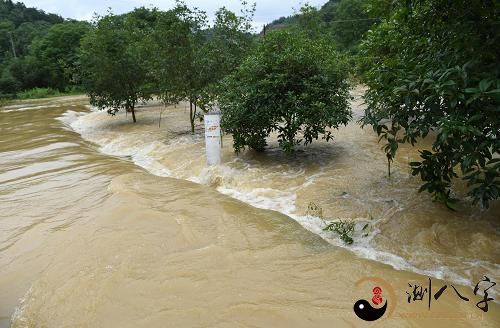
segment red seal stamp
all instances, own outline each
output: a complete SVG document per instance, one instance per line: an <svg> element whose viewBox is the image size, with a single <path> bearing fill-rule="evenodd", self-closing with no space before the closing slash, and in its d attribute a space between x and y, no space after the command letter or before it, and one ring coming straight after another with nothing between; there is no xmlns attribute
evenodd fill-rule
<svg viewBox="0 0 500 328"><path fill-rule="evenodd" d="M373 291L374 297L373 295L372 302L373 304L378 305L382 303L383 299L381 295L382 293L382 289L378 286L374 288Z"/></svg>

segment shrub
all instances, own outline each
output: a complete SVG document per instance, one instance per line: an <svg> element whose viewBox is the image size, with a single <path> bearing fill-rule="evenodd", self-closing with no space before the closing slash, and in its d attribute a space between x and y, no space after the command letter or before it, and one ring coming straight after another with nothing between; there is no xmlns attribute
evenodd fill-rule
<svg viewBox="0 0 500 328"><path fill-rule="evenodd" d="M246 145L261 152L266 146L266 137L277 131L279 145L287 153L293 152L294 147L303 143L307 145L321 136L328 141L333 137L329 128L337 128L342 124L347 124L351 116L349 108L349 86L347 82L348 73L347 66L328 41L320 39L312 39L301 33L288 31L275 31L263 37L249 56L237 70L222 81L219 101L222 112L222 127L233 135L233 146L236 152L240 152Z"/></svg>

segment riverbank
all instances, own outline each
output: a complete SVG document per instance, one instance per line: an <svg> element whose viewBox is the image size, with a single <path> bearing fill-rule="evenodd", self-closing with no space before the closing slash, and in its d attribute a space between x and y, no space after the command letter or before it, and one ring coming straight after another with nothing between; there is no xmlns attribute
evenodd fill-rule
<svg viewBox="0 0 500 328"><path fill-rule="evenodd" d="M40 92L31 92L27 91L26 94L21 95L19 98L11 99L0 98L0 109L5 108L10 109L18 107L22 107L25 105L29 105L33 103L42 102L66 101L66 100L78 98L88 98L83 92L70 92L64 93L58 92L54 93Z"/></svg>

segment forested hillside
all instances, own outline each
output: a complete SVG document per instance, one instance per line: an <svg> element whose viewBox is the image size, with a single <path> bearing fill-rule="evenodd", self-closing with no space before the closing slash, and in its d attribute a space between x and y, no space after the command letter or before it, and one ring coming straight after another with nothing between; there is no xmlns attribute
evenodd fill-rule
<svg viewBox="0 0 500 328"><path fill-rule="evenodd" d="M35 8L27 8L23 3L16 3L11 0L0 0L0 98L20 98L41 96L45 93L67 92L74 90L81 85L80 52L80 41L92 28L91 23L65 19L57 15L48 13ZM290 17L283 17L268 25L268 30L283 28L294 28L307 31L315 30L330 39L338 50L356 53L361 39L366 32L379 19L370 13L370 5L376 1L354 0L330 0L319 9L308 6L303 7L299 13ZM32 89L36 89L33 94Z"/></svg>
<svg viewBox="0 0 500 328"><path fill-rule="evenodd" d="M78 84L78 56L81 37L91 28L89 23L63 19L62 17L33 8L28 8L22 3L15 3L10 0L0 0L0 97L13 97L16 93L33 88L51 88L61 91L65 91Z"/></svg>
<svg viewBox="0 0 500 328"><path fill-rule="evenodd" d="M381 14L380 10L375 10L380 8L379 1L353 0L329 0L319 9L306 6L294 15L277 19L266 26L266 30L271 30L289 28L303 28L303 21L311 21L305 16L315 16L317 21L321 26L321 31L332 39L338 49L356 53L361 40L365 34L373 25L381 20Z"/></svg>

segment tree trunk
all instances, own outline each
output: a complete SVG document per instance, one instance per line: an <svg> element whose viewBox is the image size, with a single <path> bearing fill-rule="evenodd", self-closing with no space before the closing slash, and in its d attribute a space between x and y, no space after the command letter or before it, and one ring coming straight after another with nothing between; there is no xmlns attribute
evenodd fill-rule
<svg viewBox="0 0 500 328"><path fill-rule="evenodd" d="M197 108L197 102L195 99L194 105L193 120L193 125L194 127L195 118L196 120Z"/></svg>
<svg viewBox="0 0 500 328"><path fill-rule="evenodd" d="M292 127L293 117L289 117L287 120L287 124L286 129L287 129L286 134L286 138L292 150L294 147L295 135L292 129Z"/></svg>
<svg viewBox="0 0 500 328"><path fill-rule="evenodd" d="M193 135L195 131L194 121L195 111L193 111L193 102L194 101L190 100L190 115L191 131Z"/></svg>
<svg viewBox="0 0 500 328"><path fill-rule="evenodd" d="M131 109L131 111L134 124L135 123L137 122L136 120L135 111L134 107L136 106L132 106Z"/></svg>
<svg viewBox="0 0 500 328"><path fill-rule="evenodd" d="M160 109L159 122L159 129L161 126L161 124L162 112L164 110Z"/></svg>
<svg viewBox="0 0 500 328"><path fill-rule="evenodd" d="M393 161L392 156L392 154L391 153L387 153L386 156L387 156L388 164L388 176L391 177L391 161Z"/></svg>

